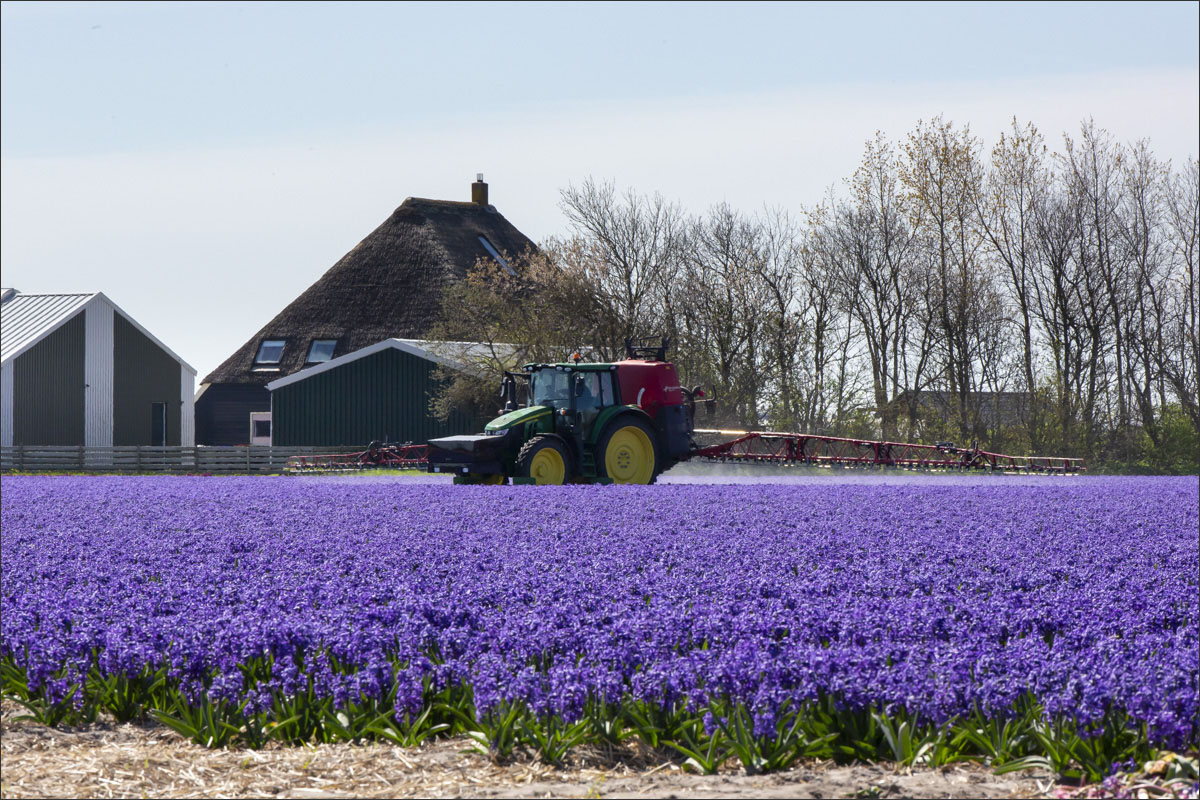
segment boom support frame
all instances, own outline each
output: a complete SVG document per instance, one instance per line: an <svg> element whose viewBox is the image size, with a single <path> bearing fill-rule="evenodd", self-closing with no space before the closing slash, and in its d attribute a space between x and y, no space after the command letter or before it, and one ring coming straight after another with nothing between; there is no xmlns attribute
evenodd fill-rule
<svg viewBox="0 0 1200 800"><path fill-rule="evenodd" d="M910 469L976 470L1054 474L1069 474L1086 470L1082 458L1014 456L986 451L975 447L958 447L950 444L930 445L869 440L796 433L762 432L738 432L739 436L729 441L696 449L692 458L721 463L755 463L787 465L896 467ZM697 430L696 434L729 432Z"/></svg>

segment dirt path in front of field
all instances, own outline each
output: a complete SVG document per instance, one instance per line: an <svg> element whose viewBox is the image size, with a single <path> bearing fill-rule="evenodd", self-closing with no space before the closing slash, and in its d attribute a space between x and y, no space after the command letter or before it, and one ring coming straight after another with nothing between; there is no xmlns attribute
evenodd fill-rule
<svg viewBox="0 0 1200 800"><path fill-rule="evenodd" d="M522 797L775 798L790 797L967 798L1044 797L1054 784L1048 775L1028 772L998 776L977 765L958 765L942 770L905 770L886 765L837 766L829 762L807 762L783 772L751 777L731 764L718 775L690 775L667 755L631 750L614 755L579 747L563 768L550 767L528 758L501 767L473 750L466 738L436 741L414 749L381 744L362 745L271 746L263 750L211 750L189 742L160 724L113 724L102 722L74 729L55 729L16 719L20 707L6 699L0 717L0 794L4 797L264 797L297 798L346 797Z"/></svg>

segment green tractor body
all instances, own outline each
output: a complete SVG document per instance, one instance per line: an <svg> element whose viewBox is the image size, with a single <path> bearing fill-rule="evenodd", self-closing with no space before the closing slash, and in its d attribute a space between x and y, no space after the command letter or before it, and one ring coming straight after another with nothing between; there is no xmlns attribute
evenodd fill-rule
<svg viewBox="0 0 1200 800"><path fill-rule="evenodd" d="M664 360L665 345L657 348L629 348L629 359L613 363L579 363L527 364L519 373L506 373L501 392L507 403L502 414L488 423L482 434L445 437L429 441L428 471L453 475L459 483L502 483L507 481L544 484L581 483L652 483L659 474L696 451L693 439L695 402L701 391L682 388L674 365ZM528 380L525 405L517 407L517 380Z"/></svg>

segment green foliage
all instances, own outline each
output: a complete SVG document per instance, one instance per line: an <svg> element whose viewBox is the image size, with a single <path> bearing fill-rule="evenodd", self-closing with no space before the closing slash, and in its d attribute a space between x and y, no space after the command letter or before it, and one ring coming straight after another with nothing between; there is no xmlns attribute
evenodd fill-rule
<svg viewBox="0 0 1200 800"><path fill-rule="evenodd" d="M979 712L937 724L911 716L902 709L848 709L829 695L796 707L785 706L770 717L767 731L746 705L721 698L694 710L680 704L665 706L626 698L619 703L590 700L578 720L536 715L523 703L506 703L479 715L470 687L454 686L435 691L427 679L418 712L397 714L390 700L358 696L336 707L331 699L318 697L311 684L290 696L276 690L263 710L214 699L205 691L186 697L166 666L131 677L104 675L94 667L83 680L69 685L61 699L52 702L42 689L30 690L25 672L11 657L0 660L0 690L31 713L25 717L49 725L90 723L102 712L124 721L150 716L191 740L208 747L242 746L259 749L272 739L286 743L386 741L411 748L430 738L465 734L490 757L502 762L526 747L547 763L558 764L579 744L619 746L635 739L651 748L675 753L686 767L709 775L735 757L749 774L785 769L800 758L820 758L842 763L864 760L936 767L962 760L975 760L1004 773L1033 767L1049 769L1065 780L1101 781L1115 764L1156 758L1144 725L1135 724L1123 711L1113 710L1092 729L1082 730L1066 719L1047 719L1036 699L1028 696L1006 713L988 717ZM271 678L273 663L260 658L241 667L246 689ZM381 697L395 698L395 683ZM340 665L336 670L352 674L355 668ZM393 666L393 676L402 672L403 664Z"/></svg>
<svg viewBox="0 0 1200 800"><path fill-rule="evenodd" d="M1162 410L1157 421L1157 445L1143 429L1135 430L1122 447L1112 449L1121 456L1102 460L1093 466L1089 465L1090 471L1100 474L1114 474L1185 475L1200 474L1200 436L1180 406L1172 404Z"/></svg>

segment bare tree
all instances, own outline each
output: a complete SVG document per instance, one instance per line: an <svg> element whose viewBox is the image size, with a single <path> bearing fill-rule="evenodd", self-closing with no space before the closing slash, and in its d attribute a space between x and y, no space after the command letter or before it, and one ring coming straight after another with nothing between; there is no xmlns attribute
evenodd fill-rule
<svg viewBox="0 0 1200 800"><path fill-rule="evenodd" d="M722 397L722 417L734 424L756 426L760 424L760 399L764 328L770 323L762 317L769 291L761 279L766 259L762 225L723 204L690 222L676 309L681 340L691 361L687 374L714 387Z"/></svg>
<svg viewBox="0 0 1200 800"><path fill-rule="evenodd" d="M569 250L572 270L578 271L589 284L596 300L618 324L622 331L604 350L611 356L620 348L624 336L643 338L661 335L669 320L668 297L678 274L685 225L682 211L659 196L645 197L630 191L619 197L611 183L596 184L590 177L577 187L571 186L561 192L561 206L573 233Z"/></svg>
<svg viewBox="0 0 1200 800"><path fill-rule="evenodd" d="M832 260L821 255L820 233L811 215L798 254L798 292L801 296L797 318L799 333L802 337L801 362L793 374L800 383L793 391L798 400L800 415L796 422L796 429L808 432L830 432L842 408L849 386L847 379L851 357L852 327L849 317L840 306L836 275L831 267Z"/></svg>
<svg viewBox="0 0 1200 800"><path fill-rule="evenodd" d="M915 227L919 232L923 259L934 279L928 283L933 292L926 298L938 323L939 374L954 402L953 414L963 435L980 437L984 434L979 407L979 391L985 388L1000 389L998 359L1004 350L996 339L1002 332L1003 302L992 275L980 254L984 241L977 214L983 187L983 170L978 155L980 145L967 128L959 130L939 117L927 124L920 122L907 141L900 172Z"/></svg>
<svg viewBox="0 0 1200 800"><path fill-rule="evenodd" d="M1164 298L1161 319L1163 346L1156 354L1159 369L1190 420L1195 432L1200 436L1200 404L1196 398L1200 379L1200 274L1197 263L1198 232L1200 228L1200 162L1190 157L1181 172L1172 176L1166 202L1171 255L1175 265L1163 290Z"/></svg>
<svg viewBox="0 0 1200 800"><path fill-rule="evenodd" d="M1156 448L1162 445L1158 419L1166 405L1165 388L1156 364L1156 353L1163 349L1164 293L1169 266L1166 235L1165 196L1169 179L1169 166L1156 160L1146 141L1142 140L1131 146L1122 167L1121 212L1118 217L1122 260L1130 265L1126 316L1117 320L1126 348L1124 381L1128 387L1131 400L1141 419L1142 428Z"/></svg>
<svg viewBox="0 0 1200 800"><path fill-rule="evenodd" d="M893 146L879 133L866 144L863 160L850 182L854 201L850 202L832 200L812 212L814 227L813 247L824 262L821 271L835 281L840 305L853 320L870 365L872 394L885 438L897 439L899 410L898 397L904 389L906 332L915 303L912 251L915 231L905 216L898 190L898 164Z"/></svg>
<svg viewBox="0 0 1200 800"><path fill-rule="evenodd" d="M1068 189L1078 200L1080 235L1080 261L1101 280L1103 292L1101 298L1107 309L1107 332L1111 337L1115 366L1099 362L1096 374L1106 382L1103 393L1105 399L1115 395L1116 412L1113 424L1119 440L1118 450L1123 456L1129 453L1130 414L1125 381L1127 352L1124 321L1131 301L1130 272L1127 254L1120 246L1120 197L1122 165L1125 159L1124 148L1113 140L1110 134L1097 126L1089 119L1082 124L1079 143L1064 135L1065 152L1061 160Z"/></svg>
<svg viewBox="0 0 1200 800"><path fill-rule="evenodd" d="M1029 398L1025 422L1026 432L1032 452L1041 453L1045 448L1045 413L1039 392L1034 315L1035 274L1038 268L1037 221L1051 190L1051 175L1046 163L1047 149L1039 130L1031 123L1021 127L1014 116L1009 133L1002 133L992 152L992 168L977 211L980 224L993 254L1004 266L1003 273L1009 296L1016 311L1016 334L1020 343L1020 363L1021 387Z"/></svg>
<svg viewBox="0 0 1200 800"><path fill-rule="evenodd" d="M772 426L784 430L797 430L806 424L808 392L806 384L811 385L811 377L806 366L824 344L822 326L826 323L819 311L811 313L812 294L807 289L802 237L799 226L784 210L765 210L759 220L761 243L754 268L761 290L762 306L758 311L761 317L764 356L763 393L768 399L768 418Z"/></svg>

